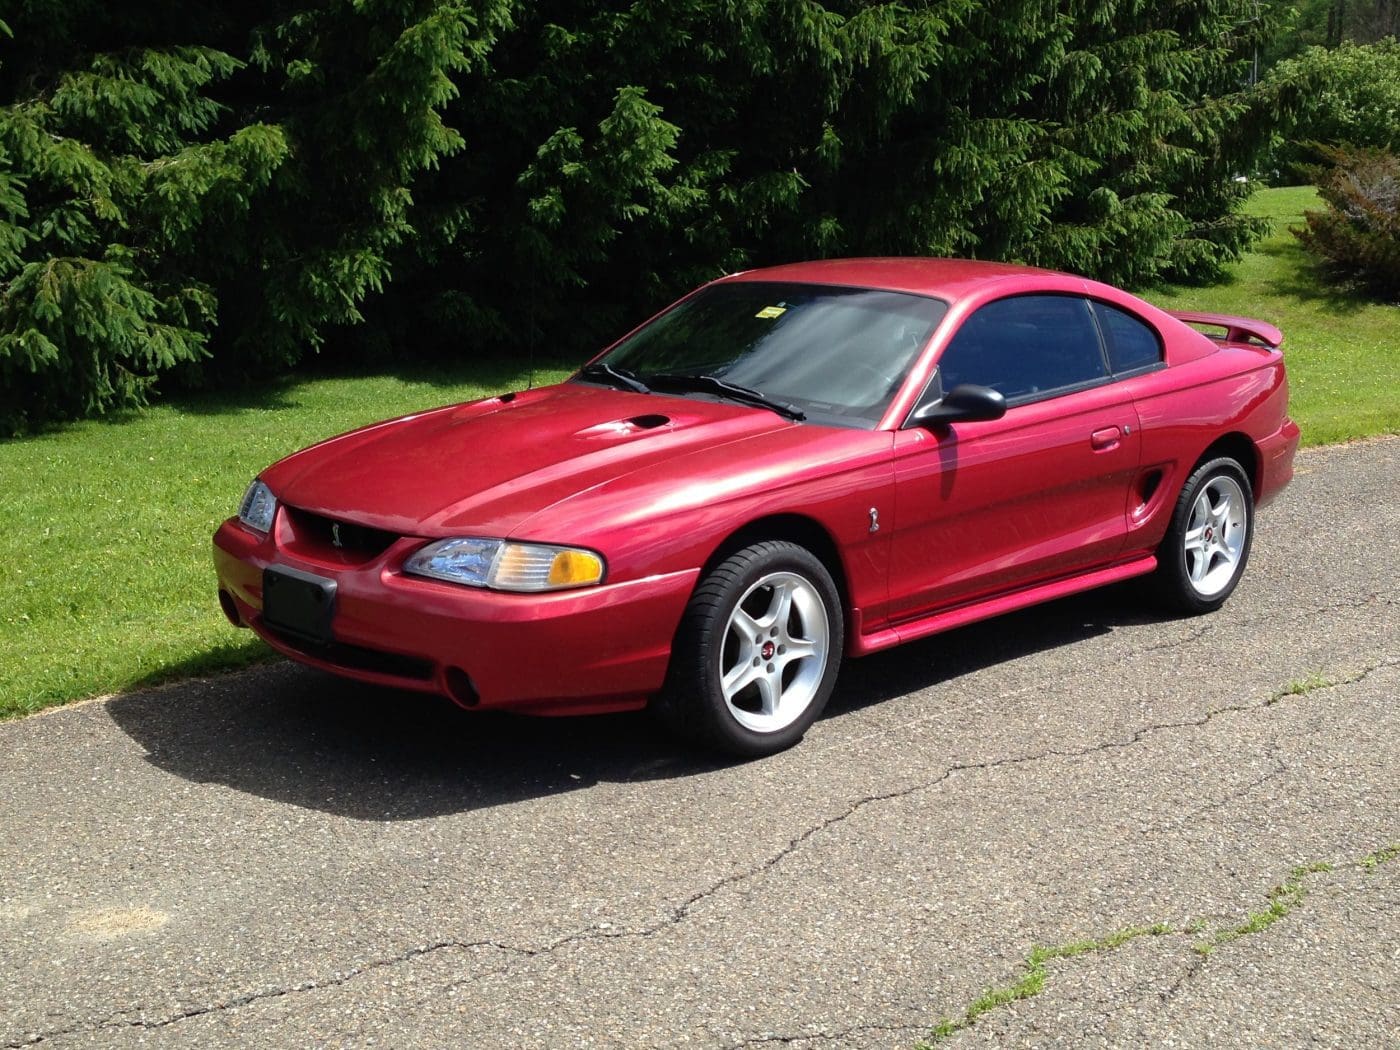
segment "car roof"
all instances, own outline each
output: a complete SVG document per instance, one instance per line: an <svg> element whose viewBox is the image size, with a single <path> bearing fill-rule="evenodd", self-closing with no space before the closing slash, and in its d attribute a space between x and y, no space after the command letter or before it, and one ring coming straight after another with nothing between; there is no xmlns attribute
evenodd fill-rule
<svg viewBox="0 0 1400 1050"><path fill-rule="evenodd" d="M896 291L931 296L953 302L992 282L1013 281L1026 283L1028 291L1039 278L1073 276L1055 271L999 262L921 257L871 257L866 258L832 259L786 264L741 272L721 279L725 283L733 281L772 281L840 285Z"/></svg>

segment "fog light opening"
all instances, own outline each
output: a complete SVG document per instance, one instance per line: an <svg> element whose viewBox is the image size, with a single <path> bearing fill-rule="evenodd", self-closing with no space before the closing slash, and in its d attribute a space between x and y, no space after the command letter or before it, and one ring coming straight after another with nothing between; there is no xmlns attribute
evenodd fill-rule
<svg viewBox="0 0 1400 1050"><path fill-rule="evenodd" d="M459 705L465 708L472 708L477 706L481 701L467 673L458 667L448 667L444 674L444 682L450 698Z"/></svg>
<svg viewBox="0 0 1400 1050"><path fill-rule="evenodd" d="M234 599L227 590L219 589L218 594L219 605L230 624L236 627L241 627L245 626Z"/></svg>

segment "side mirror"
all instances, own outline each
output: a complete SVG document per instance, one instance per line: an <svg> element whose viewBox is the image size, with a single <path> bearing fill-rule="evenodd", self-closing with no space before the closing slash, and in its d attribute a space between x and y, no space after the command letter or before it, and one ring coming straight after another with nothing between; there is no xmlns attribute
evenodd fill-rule
<svg viewBox="0 0 1400 1050"><path fill-rule="evenodd" d="M1006 401L1001 393L989 387L972 384L961 384L946 393L940 400L924 406L914 412L913 421L920 426L940 426L956 422L992 420L1000 418L1006 413Z"/></svg>

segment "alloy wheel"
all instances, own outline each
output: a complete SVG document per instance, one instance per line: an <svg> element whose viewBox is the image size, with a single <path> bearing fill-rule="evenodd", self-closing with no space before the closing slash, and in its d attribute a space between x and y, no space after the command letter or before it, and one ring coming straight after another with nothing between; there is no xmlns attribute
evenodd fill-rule
<svg viewBox="0 0 1400 1050"><path fill-rule="evenodd" d="M791 725L809 707L820 689L830 655L830 628L825 604L814 584L795 572L779 571L762 577L745 592L729 615L720 656L720 686L728 709L737 723L757 733L772 733Z"/></svg>

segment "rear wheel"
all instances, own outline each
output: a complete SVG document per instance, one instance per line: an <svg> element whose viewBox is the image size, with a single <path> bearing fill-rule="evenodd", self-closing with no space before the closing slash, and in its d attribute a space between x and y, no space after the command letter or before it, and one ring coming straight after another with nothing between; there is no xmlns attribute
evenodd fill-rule
<svg viewBox="0 0 1400 1050"><path fill-rule="evenodd" d="M783 540L755 544L730 556L701 581L689 603L675 644L667 687L658 704L658 714L679 734L739 756L756 757L781 751L799 740L827 703L839 670L844 640L842 612L835 584L822 562L803 547Z"/></svg>
<svg viewBox="0 0 1400 1050"><path fill-rule="evenodd" d="M1254 507L1252 489L1245 471L1231 458L1217 458L1201 465L1189 478L1177 502L1171 525L1158 553L1157 585L1164 602L1177 611L1193 614L1213 611L1221 606L1237 586L1247 564L1252 541Z"/></svg>

